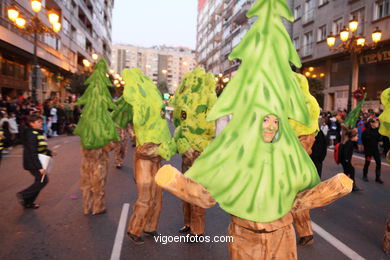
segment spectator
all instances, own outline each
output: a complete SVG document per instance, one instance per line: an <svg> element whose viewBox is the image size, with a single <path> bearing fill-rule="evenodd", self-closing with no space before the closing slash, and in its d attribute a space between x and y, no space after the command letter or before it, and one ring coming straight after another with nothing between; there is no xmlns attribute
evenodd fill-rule
<svg viewBox="0 0 390 260"><path fill-rule="evenodd" d="M51 135L54 137L58 136L58 122L57 107L54 103L50 111L51 120L52 124L51 125L51 129L53 134Z"/></svg>
<svg viewBox="0 0 390 260"><path fill-rule="evenodd" d="M11 136L11 145L15 145L18 133L19 133L18 128L18 126L15 114L13 111L10 115L11 115L9 119L9 129Z"/></svg>
<svg viewBox="0 0 390 260"><path fill-rule="evenodd" d="M358 139L358 135L356 131L348 131L345 136L346 140L343 144L340 144L339 153L339 160L342 165L344 173L350 177L352 179L353 183L353 187L352 191L359 191L360 189L356 186L355 177L355 170L353 166L352 165L352 157L354 148L354 144Z"/></svg>
<svg viewBox="0 0 390 260"><path fill-rule="evenodd" d="M363 170L363 175L362 179L368 183L368 179L367 177L368 173L368 169L371 161L371 157L374 157L376 163L376 167L375 174L376 172L376 177L375 181L381 184L384 184L380 177L381 175L381 161L378 144L380 140L380 135L378 131L379 125L379 119L375 117L368 119L367 129L363 132L362 137L362 141L364 146L365 154L365 162Z"/></svg>

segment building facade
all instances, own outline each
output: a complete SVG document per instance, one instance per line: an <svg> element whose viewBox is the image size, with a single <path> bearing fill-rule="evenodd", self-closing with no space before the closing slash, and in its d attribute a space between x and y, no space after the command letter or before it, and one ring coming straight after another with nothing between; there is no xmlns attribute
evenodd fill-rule
<svg viewBox="0 0 390 260"><path fill-rule="evenodd" d="M292 39L303 63L303 72L310 77L321 79L325 87L324 94L324 109L330 111L347 108L348 90L350 84L353 68L355 77L351 80L356 81L355 86L367 92L366 108L378 109L380 104L379 98L382 91L390 86L390 78L387 74L390 70L390 0L294 0L293 5L293 11L295 18L292 33ZM363 35L366 39L366 43L372 43L371 34L377 27L382 31L382 38L375 49L365 50L357 57L357 64L353 66L350 54L342 51L331 51L327 44L327 36L331 34L338 36L344 26L348 29L348 22L354 18L358 20L359 24L355 35ZM335 45L339 45L342 41L338 38Z"/></svg>
<svg viewBox="0 0 390 260"><path fill-rule="evenodd" d="M111 64L111 68L120 74L124 68L139 68L157 85L166 83L169 93L173 93L181 82L183 78L184 74L192 70L196 67L195 52L185 47L177 47L157 46L149 48L133 46L134 45L113 45Z"/></svg>
<svg viewBox="0 0 390 260"><path fill-rule="evenodd" d="M49 97L59 97L62 101L66 96L65 88L69 81L70 76L75 73L82 73L85 69L82 61L86 59L92 62L92 52L104 57L109 61L111 54L111 30L112 10L115 0L42 0L42 9L38 15L42 22L50 26L47 18L48 10L54 9L60 16L61 29L55 36L47 35L39 35L37 43L37 54L39 66L37 95L39 103ZM25 34L10 21L7 15L7 8L14 5L28 22L35 14L31 8L29 0L2 0L0 4L0 90L2 95L13 97L20 95L31 95L32 73L34 40L31 35Z"/></svg>

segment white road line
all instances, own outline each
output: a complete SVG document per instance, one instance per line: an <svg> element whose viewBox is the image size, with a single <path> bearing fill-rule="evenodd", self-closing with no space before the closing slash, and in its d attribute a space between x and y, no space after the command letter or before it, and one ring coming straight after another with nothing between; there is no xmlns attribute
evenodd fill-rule
<svg viewBox="0 0 390 260"><path fill-rule="evenodd" d="M361 256L346 245L332 235L316 224L317 223L312 222L313 228L314 231L324 239L339 250L341 252L350 259L357 260L364 260L365 258Z"/></svg>
<svg viewBox="0 0 390 260"><path fill-rule="evenodd" d="M60 145L56 145L52 148L55 149L56 149L62 146Z"/></svg>
<svg viewBox="0 0 390 260"><path fill-rule="evenodd" d="M110 260L119 260L120 258L121 251L123 242L124 234L127 221L128 214L129 212L129 208L130 204L128 203L124 203L126 204L123 204L121 215L116 235L112 252Z"/></svg>
<svg viewBox="0 0 390 260"><path fill-rule="evenodd" d="M361 160L365 160L365 158L355 155L353 155L353 157ZM390 167L390 165L384 162L382 162L380 163L384 166L386 166ZM333 152L335 152L333 150L329 149L327 150ZM375 162L372 158L372 161L375 165Z"/></svg>

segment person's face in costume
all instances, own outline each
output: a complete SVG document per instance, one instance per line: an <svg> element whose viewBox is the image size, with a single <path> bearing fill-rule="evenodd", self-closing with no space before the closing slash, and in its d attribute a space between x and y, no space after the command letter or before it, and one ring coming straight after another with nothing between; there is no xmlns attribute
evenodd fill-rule
<svg viewBox="0 0 390 260"><path fill-rule="evenodd" d="M278 119L275 115L271 115L271 114L265 117L262 124L262 128L263 140L268 143L272 142L274 138L275 137L279 127L279 123Z"/></svg>
<svg viewBox="0 0 390 260"><path fill-rule="evenodd" d="M39 119L40 120L35 121L30 123L30 126L34 129L38 129L42 130L42 127L43 121Z"/></svg>
<svg viewBox="0 0 390 260"><path fill-rule="evenodd" d="M371 127L374 129L378 128L379 126L379 121L376 117L371 123Z"/></svg>

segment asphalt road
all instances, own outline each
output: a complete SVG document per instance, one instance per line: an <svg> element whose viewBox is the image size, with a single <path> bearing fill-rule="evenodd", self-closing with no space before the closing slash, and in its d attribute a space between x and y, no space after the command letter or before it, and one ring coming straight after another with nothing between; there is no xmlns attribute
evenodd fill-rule
<svg viewBox="0 0 390 260"><path fill-rule="evenodd" d="M20 146L12 150L10 154L3 159L0 172L0 259L110 259L112 253L123 205L129 203L130 209L126 214L126 224L137 196L133 176L132 160L133 152L131 146L125 161L125 167L119 170L114 168L111 154L110 170L106 187L106 204L108 211L105 215L91 216L83 216L81 204L81 192L79 186L79 171L81 158L79 137L60 136L49 140L50 147L58 152L49 182L36 201L42 206L36 210L24 210L17 202L15 193L30 185L32 181L30 174L22 169L22 150ZM381 245L383 237L385 220L390 211L390 167L382 165L382 178L386 184L381 185L374 182L374 166L370 167L369 183L361 182L363 160L354 157L358 185L363 191L352 193L329 206L312 211L312 221L335 238L328 241L316 232L314 245L298 249L299 259L327 259L350 259L336 247L349 249L356 253L355 259L390 259L382 252ZM125 236L123 242L119 244L121 259L228 259L227 243L156 243L152 238L146 240L144 245L138 246L131 244ZM169 194L164 192L163 208L158 231L163 235L178 235L177 230L182 224L181 201ZM207 210L206 221L206 236L222 236L226 234L230 216L217 207ZM329 152L324 164L323 180L343 171L341 167L335 164L332 157L332 152ZM170 163L179 168L180 158L176 155ZM335 240L341 241L347 247L339 246Z"/></svg>

